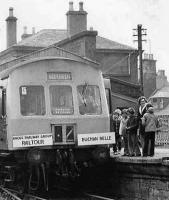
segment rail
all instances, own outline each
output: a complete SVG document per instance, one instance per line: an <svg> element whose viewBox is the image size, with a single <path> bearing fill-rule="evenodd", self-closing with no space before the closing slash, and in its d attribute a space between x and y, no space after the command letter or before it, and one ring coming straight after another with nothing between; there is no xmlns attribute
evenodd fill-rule
<svg viewBox="0 0 169 200"><path fill-rule="evenodd" d="M1 187L0 188L0 200L46 200L46 199L36 196L29 194L20 194L20 192L14 190Z"/></svg>
<svg viewBox="0 0 169 200"><path fill-rule="evenodd" d="M20 198L15 194L14 193L9 191L9 190L2 187L0 187L0 200L21 200L21 198Z"/></svg>
<svg viewBox="0 0 169 200"><path fill-rule="evenodd" d="M84 194L92 200L113 200L115 199L105 197L103 196L91 194L86 193Z"/></svg>

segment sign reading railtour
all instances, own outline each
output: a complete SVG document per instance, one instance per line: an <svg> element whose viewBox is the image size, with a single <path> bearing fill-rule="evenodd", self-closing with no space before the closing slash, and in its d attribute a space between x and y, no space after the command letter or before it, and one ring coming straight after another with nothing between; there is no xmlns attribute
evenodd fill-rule
<svg viewBox="0 0 169 200"><path fill-rule="evenodd" d="M27 135L13 136L13 146L14 148L23 147L40 146L53 145L53 143L52 134L50 133L48 134L43 134Z"/></svg>
<svg viewBox="0 0 169 200"><path fill-rule="evenodd" d="M113 132L109 132L107 133L96 133L92 134L94 133L84 134L78 134L78 144L79 146L84 145L92 145L107 144L111 144L115 143L115 133Z"/></svg>

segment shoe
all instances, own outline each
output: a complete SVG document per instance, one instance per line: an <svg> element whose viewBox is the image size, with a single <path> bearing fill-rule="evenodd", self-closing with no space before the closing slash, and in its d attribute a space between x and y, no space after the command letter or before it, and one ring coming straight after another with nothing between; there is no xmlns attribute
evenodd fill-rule
<svg viewBox="0 0 169 200"><path fill-rule="evenodd" d="M136 155L132 154L130 155L128 156L130 157L134 157Z"/></svg>

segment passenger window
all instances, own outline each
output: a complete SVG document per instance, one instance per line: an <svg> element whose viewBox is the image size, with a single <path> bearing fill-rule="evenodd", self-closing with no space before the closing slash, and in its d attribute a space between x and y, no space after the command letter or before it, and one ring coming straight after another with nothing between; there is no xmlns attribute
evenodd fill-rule
<svg viewBox="0 0 169 200"><path fill-rule="evenodd" d="M94 85L90 85L84 84L86 85L79 85L77 88L78 95L79 109L80 114L83 115L87 114L90 115L100 115L102 113L101 100L100 94L99 87Z"/></svg>
<svg viewBox="0 0 169 200"><path fill-rule="evenodd" d="M45 115L46 112L45 103L44 89L43 86L21 86L20 89L20 98L21 114L25 116L41 115Z"/></svg>
<svg viewBox="0 0 169 200"><path fill-rule="evenodd" d="M51 113L54 115L70 115L74 113L73 102L72 92L72 88L70 86L62 85L51 85L49 89L50 93L50 97Z"/></svg>

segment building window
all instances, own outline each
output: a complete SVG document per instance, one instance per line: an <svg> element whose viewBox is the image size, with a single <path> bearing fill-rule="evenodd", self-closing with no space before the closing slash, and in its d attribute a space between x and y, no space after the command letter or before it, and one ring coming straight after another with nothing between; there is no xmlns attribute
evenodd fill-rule
<svg viewBox="0 0 169 200"><path fill-rule="evenodd" d="M161 109L163 109L163 100L164 99L160 98L159 107Z"/></svg>
<svg viewBox="0 0 169 200"><path fill-rule="evenodd" d="M157 98L153 98L153 103L157 103Z"/></svg>

